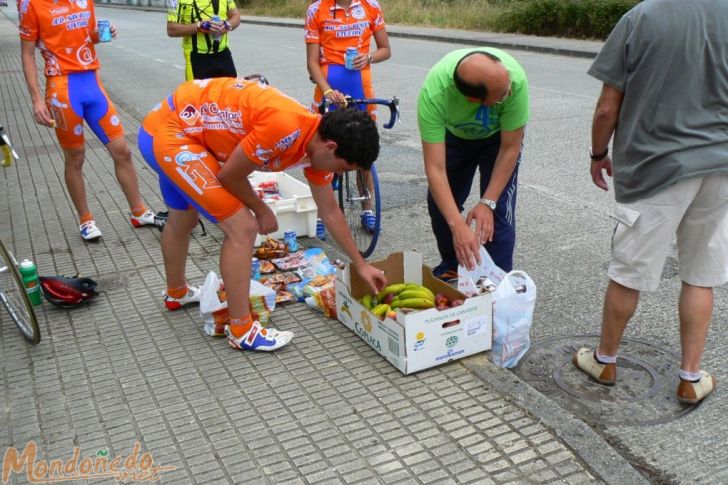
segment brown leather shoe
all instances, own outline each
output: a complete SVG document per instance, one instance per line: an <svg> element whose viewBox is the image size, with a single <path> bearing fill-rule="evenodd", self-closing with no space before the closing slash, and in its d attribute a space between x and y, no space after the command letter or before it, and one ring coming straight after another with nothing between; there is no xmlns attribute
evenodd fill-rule
<svg viewBox="0 0 728 485"><path fill-rule="evenodd" d="M706 371L700 370L701 377L698 382L693 382L680 379L679 385L677 389L677 397L680 402L687 404L695 404L701 401L706 397L713 392L716 386L716 379Z"/></svg>
<svg viewBox="0 0 728 485"><path fill-rule="evenodd" d="M581 348L572 356L572 363L580 370L588 375L597 382L604 385L611 386L615 384L617 375L617 371L616 364L612 363L608 364L604 364L597 361L595 355L595 351L587 348Z"/></svg>

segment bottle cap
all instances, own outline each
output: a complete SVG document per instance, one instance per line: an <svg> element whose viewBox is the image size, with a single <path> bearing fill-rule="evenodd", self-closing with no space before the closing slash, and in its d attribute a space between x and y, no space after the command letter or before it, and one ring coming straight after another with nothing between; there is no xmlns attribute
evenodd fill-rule
<svg viewBox="0 0 728 485"><path fill-rule="evenodd" d="M31 261L27 259L24 259L19 265L19 267L23 269L32 268L34 265L35 264Z"/></svg>

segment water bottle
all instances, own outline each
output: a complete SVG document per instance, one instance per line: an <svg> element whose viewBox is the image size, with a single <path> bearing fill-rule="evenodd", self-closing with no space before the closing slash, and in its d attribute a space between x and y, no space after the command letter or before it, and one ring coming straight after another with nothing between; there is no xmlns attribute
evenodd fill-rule
<svg viewBox="0 0 728 485"><path fill-rule="evenodd" d="M31 302L35 306L42 304L40 284L35 264L31 261L26 259L20 263L19 268L25 288Z"/></svg>
<svg viewBox="0 0 728 485"><path fill-rule="evenodd" d="M222 34L221 32L216 32L212 34L212 37L214 41L220 41ZM221 19L219 15L214 15L211 20L215 22L216 23L220 23Z"/></svg>

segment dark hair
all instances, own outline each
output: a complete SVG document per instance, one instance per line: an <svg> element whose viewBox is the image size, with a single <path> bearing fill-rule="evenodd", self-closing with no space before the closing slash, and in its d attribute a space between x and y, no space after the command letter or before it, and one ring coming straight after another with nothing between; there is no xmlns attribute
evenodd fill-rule
<svg viewBox="0 0 728 485"><path fill-rule="evenodd" d="M379 150L379 134L375 123L368 112L353 108L338 110L325 113L317 131L323 139L337 142L337 147L334 153L338 157L363 169L369 169L378 156Z"/></svg>
<svg viewBox="0 0 728 485"><path fill-rule="evenodd" d="M479 54L484 55L497 62L500 62L500 59L494 55L484 51L475 51L469 53L459 60L455 68L453 75L454 84L460 93L467 97L478 99L482 102L486 100L488 96L488 88L484 83L474 84L469 83L460 78L458 74L458 69L463 60L472 55Z"/></svg>

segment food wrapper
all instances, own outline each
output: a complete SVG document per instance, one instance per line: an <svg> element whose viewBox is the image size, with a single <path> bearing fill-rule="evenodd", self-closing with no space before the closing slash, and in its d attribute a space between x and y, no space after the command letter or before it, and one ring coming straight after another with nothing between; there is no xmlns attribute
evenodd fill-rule
<svg viewBox="0 0 728 485"><path fill-rule="evenodd" d="M268 236L261 246L256 249L255 256L261 259L270 259L281 258L289 254L288 246L283 242Z"/></svg>
<svg viewBox="0 0 728 485"><path fill-rule="evenodd" d="M315 292L313 295L306 299L307 303L310 297L315 304L315 306L323 312L324 316L331 318L337 318L336 305L335 286L333 283L319 288L319 291Z"/></svg>
<svg viewBox="0 0 728 485"><path fill-rule="evenodd" d="M308 260L304 256L304 251L297 251L283 258L272 259L271 262L282 271L292 270L298 268L309 265Z"/></svg>
<svg viewBox="0 0 728 485"><path fill-rule="evenodd" d="M265 260L260 260L260 272L264 274L267 274L272 273L276 271L276 267L275 266L271 261Z"/></svg>

